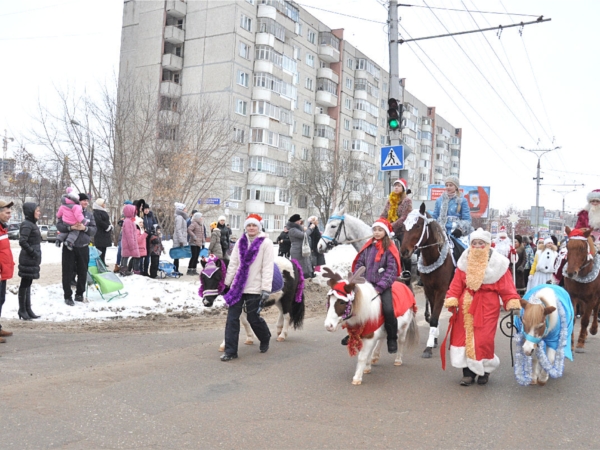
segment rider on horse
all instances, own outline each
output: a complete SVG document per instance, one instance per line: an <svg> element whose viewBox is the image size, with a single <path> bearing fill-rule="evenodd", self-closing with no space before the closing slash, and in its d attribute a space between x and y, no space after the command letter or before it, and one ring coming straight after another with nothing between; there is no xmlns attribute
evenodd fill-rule
<svg viewBox="0 0 600 450"><path fill-rule="evenodd" d="M407 188L407 184L406 180L400 178L393 182L393 190L390 194L380 218L388 220L391 225L395 235L394 238L401 245L405 229L404 222L409 214L412 210L412 200L407 196L410 192ZM410 272L411 268L411 263L410 258L402 260L403 270Z"/></svg>
<svg viewBox="0 0 600 450"><path fill-rule="evenodd" d="M460 195L460 188L459 179L455 176L450 176L445 179L446 190L443 195L438 198L436 202L432 217L438 221L445 229L450 239L454 244L453 252L455 261L458 261L461 255L466 248L462 242L458 240L461 236L469 234L471 230L471 220L470 209L467 200Z"/></svg>

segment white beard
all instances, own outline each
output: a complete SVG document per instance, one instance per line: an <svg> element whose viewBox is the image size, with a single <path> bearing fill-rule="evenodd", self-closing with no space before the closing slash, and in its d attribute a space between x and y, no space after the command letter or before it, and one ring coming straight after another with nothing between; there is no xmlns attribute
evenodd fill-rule
<svg viewBox="0 0 600 450"><path fill-rule="evenodd" d="M589 226L593 229L599 229L600 227L600 205L590 205L588 212L589 222Z"/></svg>
<svg viewBox="0 0 600 450"><path fill-rule="evenodd" d="M510 252L511 244L511 243L508 238L506 239L497 239L495 247L495 250L499 253L506 257L508 257Z"/></svg>

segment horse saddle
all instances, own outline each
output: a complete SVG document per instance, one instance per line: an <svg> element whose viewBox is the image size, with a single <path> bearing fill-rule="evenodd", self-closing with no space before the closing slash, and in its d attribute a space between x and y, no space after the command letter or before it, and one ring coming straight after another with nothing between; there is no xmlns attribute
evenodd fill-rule
<svg viewBox="0 0 600 450"><path fill-rule="evenodd" d="M273 272L273 278L271 292L272 293L280 291L283 289L284 281L282 274L278 266L274 263Z"/></svg>

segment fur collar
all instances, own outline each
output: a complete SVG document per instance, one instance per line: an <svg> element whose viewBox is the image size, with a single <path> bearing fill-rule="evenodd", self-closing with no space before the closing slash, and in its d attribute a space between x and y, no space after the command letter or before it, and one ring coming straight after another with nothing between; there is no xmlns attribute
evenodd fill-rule
<svg viewBox="0 0 600 450"><path fill-rule="evenodd" d="M103 207L102 206L95 203L92 205L92 209L94 210L98 210L107 212L107 210Z"/></svg>
<svg viewBox="0 0 600 450"><path fill-rule="evenodd" d="M484 274L483 284L491 284L496 282L505 274L509 264L509 259L494 251L491 251L490 257ZM464 272L467 273L467 260L470 249L466 249L461 256L457 264L457 267Z"/></svg>

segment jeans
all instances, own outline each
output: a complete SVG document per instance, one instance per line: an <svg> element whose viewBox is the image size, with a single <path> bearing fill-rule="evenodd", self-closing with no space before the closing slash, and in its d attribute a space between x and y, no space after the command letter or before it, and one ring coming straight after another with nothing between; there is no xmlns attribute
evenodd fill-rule
<svg viewBox="0 0 600 450"><path fill-rule="evenodd" d="M88 263L89 263L89 251L88 246L82 247L74 247L71 251L64 246L63 245L62 254L62 280L64 295L64 299L71 299L72 295L71 285L71 281L73 277L73 273L76 273L77 279L76 295L83 295L85 291L86 287Z"/></svg>
<svg viewBox="0 0 600 450"><path fill-rule="evenodd" d="M116 264L119 265L120 265L121 261L121 241L119 241L118 244L117 256L116 260Z"/></svg>
<svg viewBox="0 0 600 450"><path fill-rule="evenodd" d="M258 310L261 294L243 294L241 299L233 305L229 307L228 312L225 331L225 354L230 355L237 355L240 327L240 315L245 308L247 314L247 319L260 343L265 343L269 341L271 334L267 325L263 318L259 314Z"/></svg>

